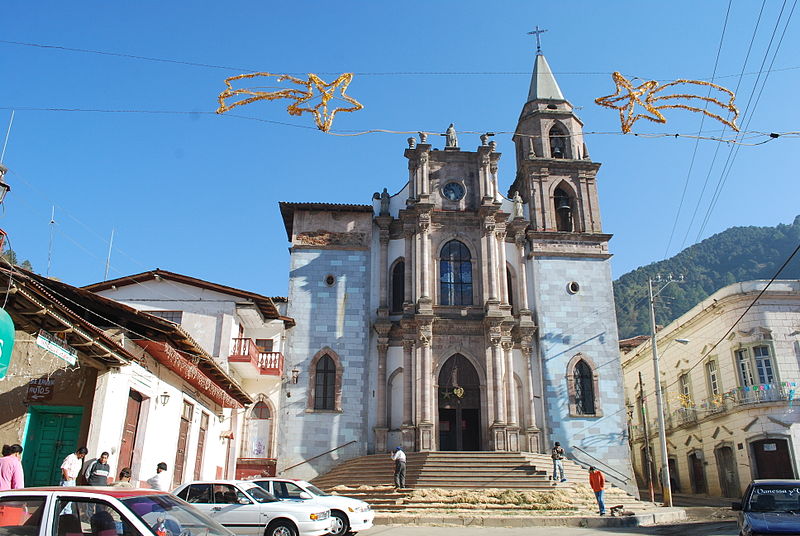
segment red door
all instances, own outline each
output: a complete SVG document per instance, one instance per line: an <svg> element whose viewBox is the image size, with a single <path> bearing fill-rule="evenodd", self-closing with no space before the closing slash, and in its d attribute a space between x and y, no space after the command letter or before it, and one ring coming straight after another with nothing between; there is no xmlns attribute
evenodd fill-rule
<svg viewBox="0 0 800 536"><path fill-rule="evenodd" d="M121 442L119 450L120 453L118 467L119 469L132 467L133 454L142 400L142 396L134 390L130 390L129 395Z"/></svg>
<svg viewBox="0 0 800 536"><path fill-rule="evenodd" d="M175 467L173 475L173 487L179 486L183 481L183 477L190 425L193 412L193 405L184 401L183 411L181 416L175 463Z"/></svg>
<svg viewBox="0 0 800 536"><path fill-rule="evenodd" d="M200 480L204 455L204 444L205 442L209 419L209 414L205 413L202 413L200 423L200 427L199 432L195 466L194 471L194 480Z"/></svg>

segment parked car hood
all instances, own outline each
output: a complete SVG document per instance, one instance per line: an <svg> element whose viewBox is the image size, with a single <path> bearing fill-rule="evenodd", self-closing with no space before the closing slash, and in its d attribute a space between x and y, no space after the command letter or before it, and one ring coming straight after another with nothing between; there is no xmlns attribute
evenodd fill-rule
<svg viewBox="0 0 800 536"><path fill-rule="evenodd" d="M746 523L751 527L751 531L755 533L764 532L774 534L795 534L800 533L800 514L789 512L746 512L744 515Z"/></svg>

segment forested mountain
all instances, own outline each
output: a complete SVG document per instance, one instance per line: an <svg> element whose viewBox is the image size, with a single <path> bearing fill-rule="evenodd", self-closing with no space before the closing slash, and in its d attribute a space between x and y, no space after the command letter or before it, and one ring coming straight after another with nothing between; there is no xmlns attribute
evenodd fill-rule
<svg viewBox="0 0 800 536"><path fill-rule="evenodd" d="M613 282L620 339L650 333L649 309L647 304L648 288L648 278L684 275L684 282L670 284L662 293L656 308L656 323L666 325L690 309L700 301L721 288L736 282L760 279L771 279L779 268L800 244L800 215L789 225L780 224L775 227L732 227L684 250L671 258L641 267L622 276ZM800 279L800 253L798 253L780 275L780 279Z"/></svg>

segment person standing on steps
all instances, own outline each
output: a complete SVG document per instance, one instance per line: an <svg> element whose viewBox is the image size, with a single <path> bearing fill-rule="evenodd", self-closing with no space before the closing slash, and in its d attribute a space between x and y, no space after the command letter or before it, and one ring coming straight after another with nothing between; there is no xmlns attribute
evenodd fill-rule
<svg viewBox="0 0 800 536"><path fill-rule="evenodd" d="M401 446L396 446L394 453L390 456L395 463L394 472L394 484L396 489L405 488L406 458L406 456Z"/></svg>
<svg viewBox="0 0 800 536"><path fill-rule="evenodd" d="M599 509L599 515L601 516L605 515L604 492L605 478L601 471L590 465L589 470L589 479L590 485L595 494Z"/></svg>
<svg viewBox="0 0 800 536"><path fill-rule="evenodd" d="M562 459L563 461L565 453L559 442L555 442L551 452L551 457L553 461L553 475L552 477L554 482L566 482Z"/></svg>

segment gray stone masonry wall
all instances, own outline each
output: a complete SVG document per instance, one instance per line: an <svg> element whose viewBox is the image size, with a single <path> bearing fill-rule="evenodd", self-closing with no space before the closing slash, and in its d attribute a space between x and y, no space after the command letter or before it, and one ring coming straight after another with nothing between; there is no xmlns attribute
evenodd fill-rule
<svg viewBox="0 0 800 536"><path fill-rule="evenodd" d="M345 459L366 454L368 431L367 422L369 364L368 360L369 324L368 312L369 296L369 251L299 249L292 252L289 285L289 305L287 314L296 320L297 326L290 330L285 358L287 371L295 368L301 372L298 384L284 382L279 435L279 464L278 471L352 441L357 443L299 466L285 475L309 479L325 472ZM309 389L313 389L313 371L309 370L311 361L318 352L327 347L337 354L342 368L341 383L341 411L316 411L309 407ZM336 281L328 286L325 278L331 274Z"/></svg>
<svg viewBox="0 0 800 536"><path fill-rule="evenodd" d="M631 492L635 492L635 482L632 478L627 432L627 420L609 261L604 260L565 258L540 258L533 261L533 281L544 378L544 400L551 445L558 440L566 450L570 458L588 465L596 465L609 477L621 474L629 479ZM581 353L594 363L598 377L599 398L598 417L570 416L567 368L570 361L577 353ZM573 294L568 291L568 284L573 281L578 283L580 290ZM611 480L614 484L622 486L618 480Z"/></svg>

